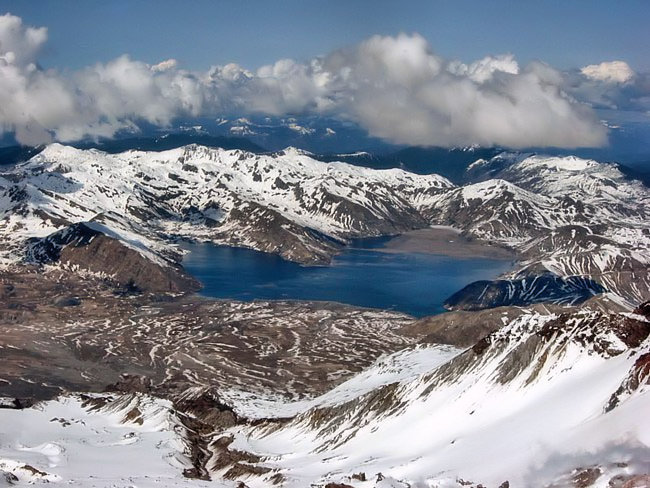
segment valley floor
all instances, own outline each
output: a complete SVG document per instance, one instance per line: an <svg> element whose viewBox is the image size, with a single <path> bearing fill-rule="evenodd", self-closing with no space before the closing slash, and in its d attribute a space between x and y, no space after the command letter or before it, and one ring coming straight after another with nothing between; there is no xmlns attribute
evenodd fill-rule
<svg viewBox="0 0 650 488"><path fill-rule="evenodd" d="M434 227L406 232L390 240L382 247L376 249L377 251L386 252L413 253L430 253L462 258L482 258L512 260L517 258L516 252L503 246L469 238L461 234L461 231L447 226L432 226Z"/></svg>
<svg viewBox="0 0 650 488"><path fill-rule="evenodd" d="M644 419L649 397L648 343L650 307L640 308L633 314L602 311L616 306L599 297L580 307L506 307L478 312L453 312L420 320L401 314L320 302L237 302L171 294L117 294L95 277L54 269L44 272L2 272L1 322L0 427L0 486L48 482L85 487L160 486L386 488L483 487L580 487L629 488L645 486L650 468L650 432Z"/></svg>

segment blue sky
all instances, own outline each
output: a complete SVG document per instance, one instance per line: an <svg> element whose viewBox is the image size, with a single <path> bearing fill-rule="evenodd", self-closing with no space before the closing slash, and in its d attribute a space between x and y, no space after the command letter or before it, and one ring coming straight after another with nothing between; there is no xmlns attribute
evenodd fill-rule
<svg viewBox="0 0 650 488"><path fill-rule="evenodd" d="M355 123L370 135L393 144L452 146L476 144L516 148L535 147L587 148L608 146L615 126L632 123L650 126L650 34L646 24L650 16L650 1L559 0L537 1L492 0L418 1L285 1L56 0L24 1L0 0L0 135L12 134L19 143L29 144L109 137L136 130L145 123L164 129L181 120L259 115L284 116L316 115Z"/></svg>
<svg viewBox="0 0 650 488"><path fill-rule="evenodd" d="M20 16L26 24L49 27L49 42L39 60L44 66L76 69L100 61L105 62L126 52L136 59L152 63L169 58L177 58L183 68L205 69L214 64L236 62L250 69L287 57L304 60L362 40L374 34L389 35L418 32L428 40L433 50L443 56L469 62L489 54L513 53L521 63L539 58L560 69L575 68L609 59L625 59L636 71L650 71L650 58L646 49L650 44L650 3L646 0L551 0L547 1L483 0L413 1L409 2L336 0L332 1L239 1L47 0L32 1L2 0L1 10Z"/></svg>

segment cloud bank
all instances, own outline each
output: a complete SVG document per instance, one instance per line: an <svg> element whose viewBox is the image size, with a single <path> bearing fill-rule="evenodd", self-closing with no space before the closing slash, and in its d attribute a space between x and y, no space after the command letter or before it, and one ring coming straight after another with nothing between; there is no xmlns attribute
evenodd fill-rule
<svg viewBox="0 0 650 488"><path fill-rule="evenodd" d="M599 64L595 64L586 66L581 69L581 73L590 79L615 83L624 83L630 80L635 74L629 65L623 61L613 61L609 62L603 62Z"/></svg>
<svg viewBox="0 0 650 488"><path fill-rule="evenodd" d="M423 37L401 35L397 37L373 37L347 52L331 55L324 62L325 71L333 75L333 81L347 97L341 109L376 136L398 143L447 146L471 143L512 147L537 146L552 146L569 147L602 145L606 140L606 133L591 111L568 96L561 90L562 76L556 71L542 63L533 63L521 69L511 56L488 57L468 65L457 61L448 61L432 53Z"/></svg>
<svg viewBox="0 0 650 488"><path fill-rule="evenodd" d="M39 68L38 57L47 41L47 29L25 26L20 18L8 14L0 17L0 131L13 133L19 142L32 145L57 140L65 142L88 137L111 137L123 129L135 129L142 120L161 127L169 126L176 117L209 116L255 113L274 115L321 114L354 121L374 136L399 144L451 146L473 144L519 147L542 146L572 147L601 146L607 142L607 132L589 106L621 104L617 97L631 99L618 85L633 86L639 77L628 67L616 62L589 66L569 76L539 62L521 67L511 55L490 56L469 64L443 58L433 52L425 39L417 34L391 37L375 36L357 45L303 63L287 59L250 71L236 64L213 67L201 73L181 69L178 62L170 58L152 66L125 56L71 73ZM635 96L643 93L643 86L635 88Z"/></svg>
<svg viewBox="0 0 650 488"><path fill-rule="evenodd" d="M577 73L566 73L565 78L566 90L576 98L582 100L595 108L614 110L625 110L650 114L650 75L646 73L636 73L625 61L616 60L585 66Z"/></svg>

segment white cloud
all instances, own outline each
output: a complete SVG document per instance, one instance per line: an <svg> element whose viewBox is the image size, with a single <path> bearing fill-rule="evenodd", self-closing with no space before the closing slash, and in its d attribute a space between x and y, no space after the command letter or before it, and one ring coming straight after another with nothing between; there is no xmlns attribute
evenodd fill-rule
<svg viewBox="0 0 650 488"><path fill-rule="evenodd" d="M590 79L607 82L616 83L623 83L627 82L634 77L635 73L629 65L624 61L611 61L586 66L581 69L581 73Z"/></svg>
<svg viewBox="0 0 650 488"><path fill-rule="evenodd" d="M445 146L474 144L510 146L596 146L606 142L606 131L589 108L563 93L565 81L562 75L548 66L537 63L521 68L511 55L488 57L469 64L447 60L432 52L425 39L418 35L375 36L357 45L305 63L285 59L252 72L234 64L216 66L205 72L192 72L179 69L176 60L168 59L152 66L125 56L68 74L37 68L38 52L47 40L47 30L24 26L18 17L0 16L0 131L13 132L20 142L28 144L57 140L68 141L86 137L112 136L120 129L135 127L140 120L164 127L180 116L216 116L227 113L263 113L276 115L305 113L326 114L356 121L373 135L396 143Z"/></svg>
<svg viewBox="0 0 650 488"><path fill-rule="evenodd" d="M162 72L177 68L178 62L176 59L168 59L163 61L152 66L151 65L151 70L155 72Z"/></svg>
<svg viewBox="0 0 650 488"><path fill-rule="evenodd" d="M546 65L534 63L521 70L511 56L490 57L468 65L453 61L449 62L432 53L423 37L401 35L397 37L373 37L351 50L334 54L333 66L325 59L325 67L332 71L341 93L345 94L340 110L369 130L371 134L398 143L418 145L464 145L473 143L514 147L537 146L556 146L569 147L602 145L606 140L606 132L591 111L565 95L561 88L563 80L561 74Z"/></svg>
<svg viewBox="0 0 650 488"><path fill-rule="evenodd" d="M449 71L462 76L466 76L478 83L483 83L493 77L494 73L498 72L509 73L515 75L520 74L519 65L511 54L494 57L489 56L468 65L457 61L453 61L449 63Z"/></svg>
<svg viewBox="0 0 650 488"><path fill-rule="evenodd" d="M21 18L7 14L0 16L0 63L4 61L11 64L18 64L22 65L34 62L38 53L47 40L47 29L43 27L39 28L27 27L23 25Z"/></svg>
<svg viewBox="0 0 650 488"><path fill-rule="evenodd" d="M587 66L578 71L565 73L564 85L567 91L574 97L595 108L602 109L631 111L641 113L647 111L650 107L650 73L636 73L625 61L611 61Z"/></svg>

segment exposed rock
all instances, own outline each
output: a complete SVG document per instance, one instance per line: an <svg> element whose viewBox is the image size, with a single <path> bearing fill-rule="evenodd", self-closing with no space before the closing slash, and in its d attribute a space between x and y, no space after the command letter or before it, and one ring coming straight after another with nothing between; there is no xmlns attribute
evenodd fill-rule
<svg viewBox="0 0 650 488"><path fill-rule="evenodd" d="M610 411L620 404L620 402L639 389L641 386L650 384L650 351L639 357L625 379L616 391L611 396L605 408L605 411Z"/></svg>
<svg viewBox="0 0 650 488"><path fill-rule="evenodd" d="M234 449L229 448L234 439L229 436L223 436L213 441L209 446L213 455L210 467L211 470L219 471L227 468L224 478L232 480L249 475L262 475L270 472L272 470L253 464L261 462L261 458L252 454Z"/></svg>
<svg viewBox="0 0 650 488"><path fill-rule="evenodd" d="M14 473L7 472L0 470L0 478L1 476L8 485L13 485L18 483L19 481L18 477L13 474Z"/></svg>
<svg viewBox="0 0 650 488"><path fill-rule="evenodd" d="M601 477L602 471L598 468L579 468L571 480L575 488L587 488L591 486Z"/></svg>
<svg viewBox="0 0 650 488"><path fill-rule="evenodd" d="M58 307L64 307L77 306L81 304L81 300L77 297L59 297L54 300L53 304Z"/></svg>
<svg viewBox="0 0 650 488"><path fill-rule="evenodd" d="M0 398L0 408L15 409L22 410L20 409L30 408L35 403L31 399L27 398L26 399L16 398L11 399L11 398Z"/></svg>
<svg viewBox="0 0 650 488"><path fill-rule="evenodd" d="M451 296L444 303L445 307L451 310L479 310L503 306L524 306L539 303L546 303L570 305L577 305L606 290L603 286L589 279L575 276L565 278L547 273L542 275L528 276L517 279L473 282Z"/></svg>
<svg viewBox="0 0 650 488"><path fill-rule="evenodd" d="M152 380L149 377L140 375L134 375L123 373L118 381L105 387L104 391L108 392L131 393L151 393L153 388Z"/></svg>
<svg viewBox="0 0 650 488"><path fill-rule="evenodd" d="M630 476L623 484L621 488L646 488L650 486L650 474L646 474L644 475L640 475Z"/></svg>
<svg viewBox="0 0 650 488"><path fill-rule="evenodd" d="M469 347L474 345L491 333L501 328L506 323L522 315L535 311L541 313L564 312L567 307L537 304L525 308L521 307L499 307L476 311L453 311L417 320L405 326L402 331L406 336L421 337L420 341L428 343L448 344L460 347Z"/></svg>
<svg viewBox="0 0 650 488"><path fill-rule="evenodd" d="M638 307L632 312L636 314L641 315L649 319L650 319L650 301L646 301L638 306Z"/></svg>
<svg viewBox="0 0 650 488"><path fill-rule="evenodd" d="M43 239L37 239L30 246L28 259L43 264L60 263L66 266L87 271L108 277L121 287L135 287L139 290L177 292L198 290L200 286L197 281L185 273L180 266L172 262L167 262L163 265L150 260L141 253L125 245L121 240L107 235L99 230L84 223L79 223L70 226Z"/></svg>
<svg viewBox="0 0 650 488"><path fill-rule="evenodd" d="M206 433L210 433L217 429L224 430L237 424L239 421L238 417L233 408L220 401L214 388L204 388L187 391L180 395L174 395L174 405L177 410L190 415L208 429ZM201 429L193 429L201 433Z"/></svg>
<svg viewBox="0 0 650 488"><path fill-rule="evenodd" d="M0 287L0 299L7 299L15 296L15 286L12 284L5 284Z"/></svg>

